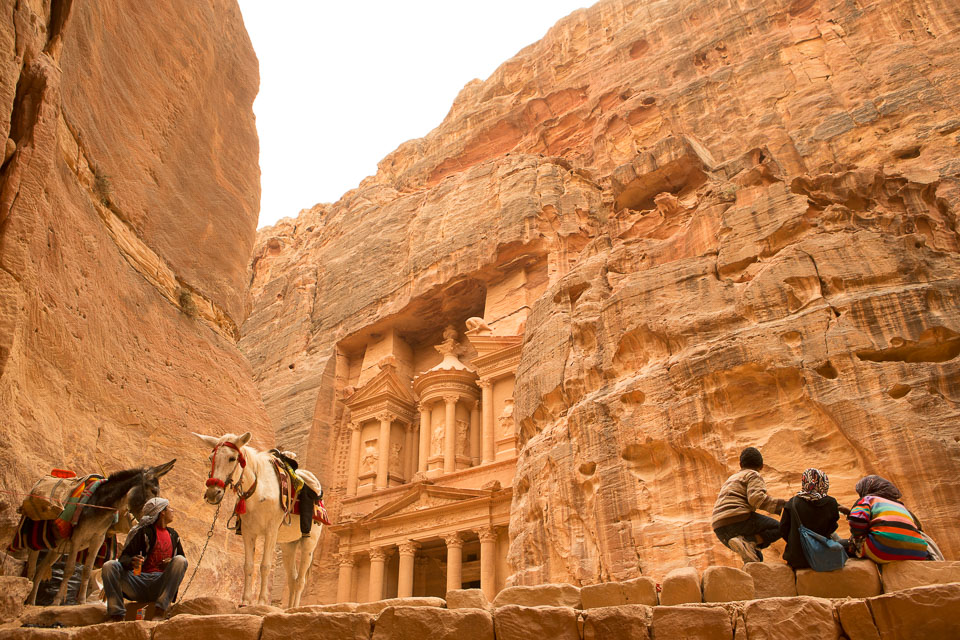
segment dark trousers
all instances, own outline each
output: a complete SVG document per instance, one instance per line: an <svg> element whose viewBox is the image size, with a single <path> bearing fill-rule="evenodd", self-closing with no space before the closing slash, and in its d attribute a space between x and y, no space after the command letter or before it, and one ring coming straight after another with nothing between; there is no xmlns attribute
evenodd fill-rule
<svg viewBox="0 0 960 640"><path fill-rule="evenodd" d="M143 573L136 575L122 567L119 561L109 561L103 565L102 577L109 615L116 616L125 614L124 597L136 601L154 601L157 608L164 611L170 607L174 600L187 568L187 559L183 556L174 556L162 573Z"/></svg>
<svg viewBox="0 0 960 640"><path fill-rule="evenodd" d="M760 536L762 542L756 544L759 549L765 548L780 538L779 521L773 518L753 512L746 520L719 527L713 531L726 547L731 538L741 536L752 542L756 542L756 536Z"/></svg>
<svg viewBox="0 0 960 640"><path fill-rule="evenodd" d="M311 489L305 485L301 489L299 494L300 504L300 526L302 535L309 535L312 527L314 510L318 495Z"/></svg>

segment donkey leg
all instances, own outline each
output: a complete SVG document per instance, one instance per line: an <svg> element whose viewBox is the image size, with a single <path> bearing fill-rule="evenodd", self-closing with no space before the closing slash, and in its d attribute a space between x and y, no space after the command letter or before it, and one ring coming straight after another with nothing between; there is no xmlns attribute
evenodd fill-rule
<svg viewBox="0 0 960 640"><path fill-rule="evenodd" d="M52 605L61 605L66 598L67 592L69 585L69 581L73 574L76 566L76 561L78 550L71 544L68 548L66 555L66 561L59 589L53 601Z"/></svg>
<svg viewBox="0 0 960 640"><path fill-rule="evenodd" d="M33 580L33 587L30 594L27 599L26 603L32 605L36 605L36 598L41 580L41 576L49 569L60 556L59 552L52 550L47 552L39 562L36 562L35 569L31 579ZM38 556L40 552L35 552Z"/></svg>
<svg viewBox="0 0 960 640"><path fill-rule="evenodd" d="M272 570L273 560L276 550L276 541L278 529L274 528L270 528L265 532L264 539L263 554L260 567L260 581L261 583L258 604L270 605L270 582Z"/></svg>
<svg viewBox="0 0 960 640"><path fill-rule="evenodd" d="M249 530L242 532L242 537L244 545L244 582L241 606L250 605L253 597L253 580L256 540L257 536Z"/></svg>
<svg viewBox="0 0 960 640"><path fill-rule="evenodd" d="M296 553L298 546L297 541L293 542L280 544L282 551L281 557L285 573L287 592L287 596L286 609L297 605L293 601L294 588L297 577L296 570Z"/></svg>
<svg viewBox="0 0 960 640"><path fill-rule="evenodd" d="M314 525L316 533L308 538L301 538L300 545L300 558L295 595L291 606L295 607L300 605L300 601L305 585L308 574L312 565L313 556L320 537L321 525Z"/></svg>

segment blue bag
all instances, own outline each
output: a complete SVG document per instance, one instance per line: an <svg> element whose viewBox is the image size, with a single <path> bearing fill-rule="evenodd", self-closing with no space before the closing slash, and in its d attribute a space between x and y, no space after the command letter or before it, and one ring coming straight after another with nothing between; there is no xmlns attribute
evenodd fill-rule
<svg viewBox="0 0 960 640"><path fill-rule="evenodd" d="M847 559L847 554L842 545L838 542L815 532L805 527L799 517L795 507L791 503L791 509L793 517L796 521L804 556L812 569L818 572L826 572L839 570L843 568Z"/></svg>

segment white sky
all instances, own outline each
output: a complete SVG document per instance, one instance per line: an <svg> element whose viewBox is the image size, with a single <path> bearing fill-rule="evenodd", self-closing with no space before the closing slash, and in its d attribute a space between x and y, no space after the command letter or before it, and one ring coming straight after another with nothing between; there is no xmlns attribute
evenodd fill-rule
<svg viewBox="0 0 960 640"><path fill-rule="evenodd" d="M333 202L376 170L377 163L402 142L425 135L443 120L460 89L473 78L486 79L497 67L527 45L539 40L554 23L578 8L589 6L595 0L408 0L404 2L380 0L239 0L245 23L260 62L260 93L254 105L259 135L262 194L259 226L266 226L320 202Z"/></svg>

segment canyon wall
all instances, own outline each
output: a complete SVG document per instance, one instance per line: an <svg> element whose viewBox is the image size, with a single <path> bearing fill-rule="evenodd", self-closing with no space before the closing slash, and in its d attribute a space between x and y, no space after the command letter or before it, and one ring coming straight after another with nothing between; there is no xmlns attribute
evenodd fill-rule
<svg viewBox="0 0 960 640"><path fill-rule="evenodd" d="M853 484L861 475L878 472L892 479L949 558L960 554L960 539L952 526L960 492L953 480L960 469L960 260L956 222L960 206L960 65L960 7L946 0L796 0L698 1L605 0L566 18L484 80L468 83L441 124L424 138L405 143L380 163L378 172L334 204L318 205L259 233L250 270L250 312L239 344L250 360L280 444L299 450L324 483L333 517L343 494L350 436L343 402L359 374L352 355L390 327L412 344L436 343L445 324L522 312L523 349L516 379L514 415L522 446L515 477L508 554L512 584L619 580L687 565L734 564L734 555L716 541L708 524L716 492L747 444L762 448L770 491L784 498L798 490L800 473L810 465L826 470L841 504L854 500ZM333 601L336 537L324 535L309 598ZM509 284L514 293L490 302L519 264L541 276Z"/></svg>
<svg viewBox="0 0 960 640"><path fill-rule="evenodd" d="M195 564L215 510L201 501L208 451L188 434L254 431L258 445L271 445L274 436L247 363L236 347L243 311L247 259L254 241L259 199L258 143L251 106L258 88L257 62L235 1L223 0L150 3L122 0L88 2L3 0L0 4L0 139L6 142L0 181L0 425L0 538L7 542L16 524L20 493L55 466L93 474L178 459L175 468L162 480L162 491L178 510L177 523L189 560ZM222 529L222 518L191 591L240 596L242 546L238 538Z"/></svg>

